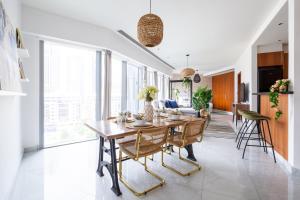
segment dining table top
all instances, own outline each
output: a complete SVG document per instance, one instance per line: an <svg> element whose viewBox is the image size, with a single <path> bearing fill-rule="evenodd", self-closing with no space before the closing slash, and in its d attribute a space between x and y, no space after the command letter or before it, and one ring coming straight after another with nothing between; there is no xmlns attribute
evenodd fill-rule
<svg viewBox="0 0 300 200"><path fill-rule="evenodd" d="M138 127L134 126L134 122L130 122L130 123L125 122L117 123L116 120L112 119L112 120L89 121L85 123L86 126L97 133L102 137L106 139L117 139L136 134L138 130L146 127ZM153 122L149 122L150 127L166 127L171 128L183 125L188 121L203 120L202 118L197 118L193 116L187 116L181 115L179 119L177 120L170 120L169 118L165 117L160 117L154 118Z"/></svg>

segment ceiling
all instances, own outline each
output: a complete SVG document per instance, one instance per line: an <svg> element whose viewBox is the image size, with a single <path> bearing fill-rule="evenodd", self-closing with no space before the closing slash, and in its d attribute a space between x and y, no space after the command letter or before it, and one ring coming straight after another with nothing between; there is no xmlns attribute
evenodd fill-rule
<svg viewBox="0 0 300 200"><path fill-rule="evenodd" d="M164 39L160 45L151 49L156 54L164 60L175 67L180 68L186 66L186 54L190 53L190 66L198 67L202 72L207 71L214 70L233 64L249 43L256 31L275 7L280 0L193 0L152 0L152 12L160 16L164 23ZM122 29L132 37L136 39L136 26L140 17L149 11L149 0L41 0L22 0L23 4L52 13L94 24L107 27L115 31Z"/></svg>
<svg viewBox="0 0 300 200"><path fill-rule="evenodd" d="M287 44L288 42L288 3L286 3L277 14L268 26L264 31L256 42L257 45L267 45L279 43L280 44Z"/></svg>

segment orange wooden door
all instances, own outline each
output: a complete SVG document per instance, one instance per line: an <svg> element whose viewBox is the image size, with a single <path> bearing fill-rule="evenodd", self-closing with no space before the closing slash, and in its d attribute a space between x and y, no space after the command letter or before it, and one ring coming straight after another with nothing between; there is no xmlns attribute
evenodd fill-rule
<svg viewBox="0 0 300 200"><path fill-rule="evenodd" d="M214 108L217 109L227 111L231 111L231 107L234 100L234 72L224 74L215 76L212 77L212 80L213 101Z"/></svg>

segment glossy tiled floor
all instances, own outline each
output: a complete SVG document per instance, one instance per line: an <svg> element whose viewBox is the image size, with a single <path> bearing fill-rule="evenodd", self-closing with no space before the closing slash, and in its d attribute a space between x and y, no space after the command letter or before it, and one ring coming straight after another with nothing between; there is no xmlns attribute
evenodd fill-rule
<svg viewBox="0 0 300 200"><path fill-rule="evenodd" d="M245 200L300 200L300 178L290 176L281 168L279 164L274 164L273 159L258 149L248 149L245 160L241 159L241 152L235 148L235 141L228 139L206 137L202 143L198 143L194 146L194 150L196 157L203 168L201 171L189 177L181 177L160 166L160 155L156 155L154 162L150 161L148 162L151 169L165 178L167 184L163 187L148 194L140 199L171 200ZM97 164L98 141L93 141L84 143L48 149L35 153L27 154L25 156L18 175L15 188L12 194L12 200L100 200L123 199L138 199L120 183L120 185L123 195L119 197L115 196L110 189L111 185L111 181L107 171L105 169L105 177L101 178L95 173ZM141 165L133 161L126 161L124 164L124 175L137 187L142 189L152 183L156 183L156 180L146 174ZM167 157L166 162L184 169L189 169L189 166L182 163L175 158L176 154L171 157Z"/></svg>

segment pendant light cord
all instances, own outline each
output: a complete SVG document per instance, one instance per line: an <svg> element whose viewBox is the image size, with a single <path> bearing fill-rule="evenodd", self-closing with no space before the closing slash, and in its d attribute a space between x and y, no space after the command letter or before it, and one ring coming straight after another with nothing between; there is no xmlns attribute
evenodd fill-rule
<svg viewBox="0 0 300 200"><path fill-rule="evenodd" d="M186 55L187 59L187 68L189 63L188 60L189 62L189 56L191 55L188 54Z"/></svg>
<svg viewBox="0 0 300 200"><path fill-rule="evenodd" d="M150 0L150 15L152 11L152 0Z"/></svg>

